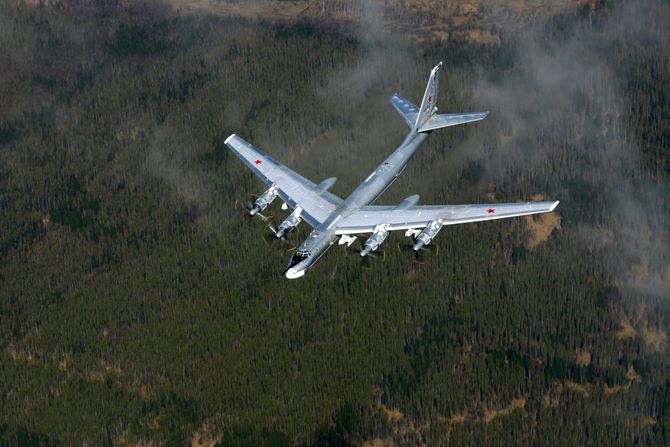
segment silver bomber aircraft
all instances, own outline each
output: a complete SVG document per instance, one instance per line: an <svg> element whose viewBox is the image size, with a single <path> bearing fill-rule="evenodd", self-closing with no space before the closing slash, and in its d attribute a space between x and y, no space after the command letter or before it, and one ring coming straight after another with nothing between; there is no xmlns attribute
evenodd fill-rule
<svg viewBox="0 0 670 447"><path fill-rule="evenodd" d="M276 238L282 238L304 219L313 229L308 238L299 246L290 259L285 275L289 279L299 278L320 259L339 237L339 245L351 246L359 234L372 234L362 245L360 256L365 257L377 250L387 237L390 231L405 230L405 235L413 238L413 249L418 252L431 243L443 226L550 212L556 208L559 201L429 206L417 204L419 195L409 196L396 206L383 206L371 205L398 177L413 155L433 130L481 120L489 113L437 114L437 99L440 63L432 70L420 108L395 93L389 100L411 129L402 144L392 153L344 200L328 192L337 179L329 178L317 185L288 168L235 134L229 136L224 143L269 187L247 210L252 216L261 213L278 196L284 201L282 208L291 207L292 213L274 230Z"/></svg>

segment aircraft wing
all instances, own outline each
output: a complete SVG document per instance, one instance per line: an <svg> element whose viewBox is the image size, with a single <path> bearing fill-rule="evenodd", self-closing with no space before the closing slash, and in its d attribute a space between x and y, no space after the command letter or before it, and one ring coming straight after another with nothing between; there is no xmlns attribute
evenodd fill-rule
<svg viewBox="0 0 670 447"><path fill-rule="evenodd" d="M343 200L328 191L321 191L316 184L296 173L235 134L231 134L225 141L226 145L269 187L276 185L278 189L278 195L292 210L298 206L302 207L301 217L314 228L323 223Z"/></svg>
<svg viewBox="0 0 670 447"><path fill-rule="evenodd" d="M337 229L337 235L365 233L371 233L377 225L387 225L389 230L396 230L419 229L427 226L430 222L440 219L444 225L449 225L498 219L549 212L554 210L559 202L555 201L552 202L530 202L462 205L426 206L414 206L404 209L399 209L395 206L367 206L338 222Z"/></svg>

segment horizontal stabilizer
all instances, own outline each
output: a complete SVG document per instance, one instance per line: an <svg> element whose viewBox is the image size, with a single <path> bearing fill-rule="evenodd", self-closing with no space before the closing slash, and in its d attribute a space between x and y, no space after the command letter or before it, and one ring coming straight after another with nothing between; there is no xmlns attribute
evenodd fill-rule
<svg viewBox="0 0 670 447"><path fill-rule="evenodd" d="M482 112L480 113L448 114L439 114L433 115L424 123L419 127L418 132L424 132L431 131L436 129L483 120L488 114L488 112Z"/></svg>
<svg viewBox="0 0 670 447"><path fill-rule="evenodd" d="M418 107L398 94L394 94L390 99L391 103L406 122L409 127L412 128L415 126L418 111Z"/></svg>

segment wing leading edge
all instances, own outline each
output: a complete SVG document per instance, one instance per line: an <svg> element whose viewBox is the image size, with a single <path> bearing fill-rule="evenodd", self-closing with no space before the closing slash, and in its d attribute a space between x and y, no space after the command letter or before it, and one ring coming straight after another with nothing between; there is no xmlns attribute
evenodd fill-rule
<svg viewBox="0 0 670 447"><path fill-rule="evenodd" d="M340 221L337 226L337 234L342 235L374 232L373 231L377 225L386 225L388 230L404 230L425 228L431 221L440 220L443 225L449 225L507 218L550 212L554 210L559 203L558 201L546 202L529 202L461 205L425 206L413 206L406 209L399 209L395 206L367 206Z"/></svg>
<svg viewBox="0 0 670 447"><path fill-rule="evenodd" d="M321 190L319 186L283 165L256 147L232 133L224 142L245 164L251 170L269 187L275 185L278 189L278 196L292 209L302 207L301 217L315 228L326 220L331 213L342 203L342 199L327 191Z"/></svg>

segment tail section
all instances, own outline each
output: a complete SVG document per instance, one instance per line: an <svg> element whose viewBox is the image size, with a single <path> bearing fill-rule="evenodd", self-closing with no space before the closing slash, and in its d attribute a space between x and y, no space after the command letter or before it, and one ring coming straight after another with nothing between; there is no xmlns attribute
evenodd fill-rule
<svg viewBox="0 0 670 447"><path fill-rule="evenodd" d="M440 72L442 62L438 63L432 70L430 76L419 110L415 127L419 130L424 123L438 110L436 106Z"/></svg>
<svg viewBox="0 0 670 447"><path fill-rule="evenodd" d="M430 77L420 107L418 107L404 98L397 94L393 95L390 99L392 104L410 127L417 132L427 132L438 129L480 120L484 119L489 112L471 113L445 114L437 114L437 102L440 68L443 66L441 61L431 72Z"/></svg>

